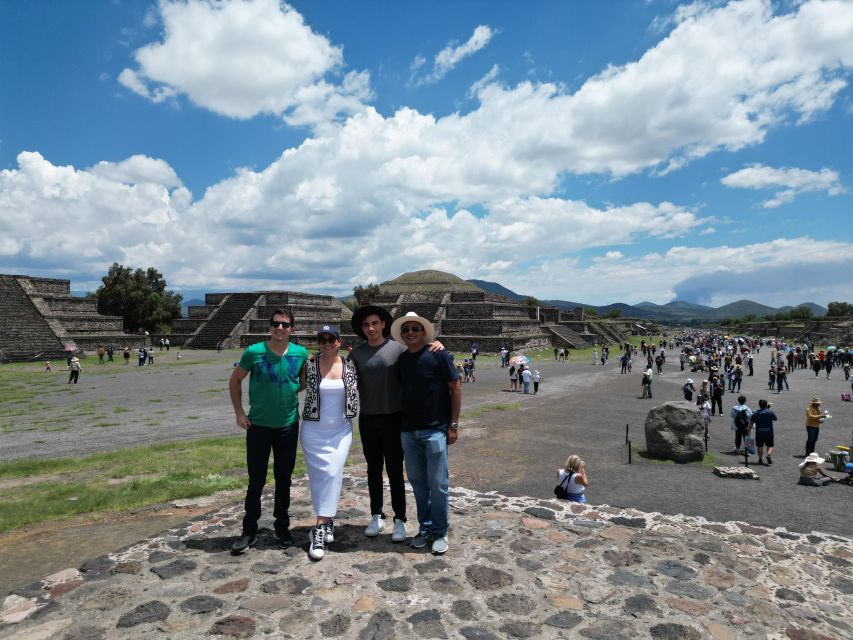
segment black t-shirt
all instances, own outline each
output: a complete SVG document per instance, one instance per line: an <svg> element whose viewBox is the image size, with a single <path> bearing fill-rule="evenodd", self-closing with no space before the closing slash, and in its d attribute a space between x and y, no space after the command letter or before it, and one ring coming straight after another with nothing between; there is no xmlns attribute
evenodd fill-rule
<svg viewBox="0 0 853 640"><path fill-rule="evenodd" d="M402 431L409 431L420 429L438 429L446 432L450 421L450 394L448 383L459 378L451 356L447 351L430 352L426 346L421 351L414 353L407 351L401 354L398 361L402 390Z"/></svg>

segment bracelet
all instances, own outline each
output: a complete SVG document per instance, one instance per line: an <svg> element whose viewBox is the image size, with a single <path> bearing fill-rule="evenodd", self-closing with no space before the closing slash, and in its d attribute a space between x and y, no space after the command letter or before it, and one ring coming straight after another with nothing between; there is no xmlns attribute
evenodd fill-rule
<svg viewBox="0 0 853 640"><path fill-rule="evenodd" d="M448 428L452 429L457 430L459 429L459 427L458 423L451 423L450 427Z"/></svg>

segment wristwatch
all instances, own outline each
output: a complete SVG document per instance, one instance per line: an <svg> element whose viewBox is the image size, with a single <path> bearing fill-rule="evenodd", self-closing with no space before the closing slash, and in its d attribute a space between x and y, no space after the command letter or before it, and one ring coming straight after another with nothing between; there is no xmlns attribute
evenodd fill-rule
<svg viewBox="0 0 853 640"><path fill-rule="evenodd" d="M450 426L451 429L455 429L458 430L459 428L459 423L457 422L452 422Z"/></svg>

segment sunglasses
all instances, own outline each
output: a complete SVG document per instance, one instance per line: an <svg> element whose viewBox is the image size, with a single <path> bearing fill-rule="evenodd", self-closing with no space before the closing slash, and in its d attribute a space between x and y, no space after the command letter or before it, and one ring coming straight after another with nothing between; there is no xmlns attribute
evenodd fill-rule
<svg viewBox="0 0 853 640"><path fill-rule="evenodd" d="M413 333L418 333L422 331L422 327L418 325L412 326L405 326L401 328L401 334L406 334L410 332Z"/></svg>
<svg viewBox="0 0 853 640"><path fill-rule="evenodd" d="M286 329L291 327L292 323L291 322L283 321L276 321L272 320L271 319L270 324L271 327L282 328Z"/></svg>
<svg viewBox="0 0 853 640"><path fill-rule="evenodd" d="M320 336L317 340L318 344L323 345L329 344L333 344L338 341L338 338L332 337L325 338L321 337Z"/></svg>

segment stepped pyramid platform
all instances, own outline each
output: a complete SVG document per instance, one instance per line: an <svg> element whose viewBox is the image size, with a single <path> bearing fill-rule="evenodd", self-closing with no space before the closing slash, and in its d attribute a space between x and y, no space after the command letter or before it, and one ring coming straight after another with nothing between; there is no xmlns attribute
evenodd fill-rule
<svg viewBox="0 0 853 640"><path fill-rule="evenodd" d="M220 340L224 348L242 348L264 340L269 336L269 320L276 308L289 309L295 316L295 328L291 335L292 342L309 345L314 343L317 328L323 324L332 324L341 327L343 341L352 343L358 340L351 332L349 320L351 316L351 311L333 296L290 291L259 291L246 293L211 293L205 295L205 305L189 306L187 318L172 320L172 333L168 336L171 344L196 349L213 349Z"/></svg>
<svg viewBox="0 0 853 640"><path fill-rule="evenodd" d="M391 542L388 533L367 539L362 531L370 510L364 472L347 469L335 536L322 562L312 562L307 555L308 533L314 521L306 477L294 478L290 514L296 545L282 551L272 532L272 489L265 491L257 545L243 556L231 557L227 548L240 531L242 504L236 492L234 502L153 537L55 573L0 597L0 636L12 640L91 638L195 640L199 638L451 638L455 639L530 638L553 640L569 638L722 640L757 639L842 640L853 632L853 581L848 574L853 545L848 538L816 532L805 534L732 522L530 497L483 493L451 485L450 550L442 557ZM415 502L407 485L409 505Z"/></svg>
<svg viewBox="0 0 853 640"><path fill-rule="evenodd" d="M96 300L71 296L69 280L0 274L0 360L21 361L33 359L64 358L67 346L75 345L80 352L94 351L101 345L105 346L112 345L117 348L146 341L143 336L133 336L123 332L123 319L119 316L106 316L98 313Z"/></svg>

